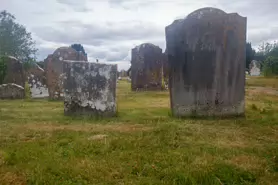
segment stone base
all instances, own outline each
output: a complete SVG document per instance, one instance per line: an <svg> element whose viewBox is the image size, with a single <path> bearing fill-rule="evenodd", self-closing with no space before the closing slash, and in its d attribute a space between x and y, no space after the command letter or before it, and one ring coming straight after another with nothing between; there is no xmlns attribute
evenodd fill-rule
<svg viewBox="0 0 278 185"><path fill-rule="evenodd" d="M66 101L65 100L64 105L66 107L64 110L64 115L69 116L75 116L90 117L99 118L110 117L114 117L116 116L116 112L112 111L101 111L97 109L93 109L93 108L89 106L83 107L79 105L79 104L74 101L70 102Z"/></svg>
<svg viewBox="0 0 278 185"><path fill-rule="evenodd" d="M230 106L222 106L224 105L216 106L209 106L205 105L201 106L183 106L179 105L173 106L172 113L173 116L176 117L231 117L244 116L245 114L245 105L244 101L237 104L238 105Z"/></svg>
<svg viewBox="0 0 278 185"><path fill-rule="evenodd" d="M19 85L11 83L9 84L4 84L0 85L0 99L24 99L25 97L25 91L23 87Z"/></svg>

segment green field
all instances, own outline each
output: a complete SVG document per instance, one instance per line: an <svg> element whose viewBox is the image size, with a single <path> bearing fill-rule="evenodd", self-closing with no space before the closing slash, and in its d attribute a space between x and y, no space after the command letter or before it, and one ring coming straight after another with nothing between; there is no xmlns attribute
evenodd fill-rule
<svg viewBox="0 0 278 185"><path fill-rule="evenodd" d="M131 92L129 83L125 81L120 82L117 89L118 117L104 120L98 120L64 117L63 112L63 102L40 100L22 100L0 101L0 184L55 184L59 185L82 184L142 184L211 185L260 184L264 185L278 184L278 78L251 78L247 80L246 95L246 118L240 118L220 120L212 119L176 119L170 117L169 100L169 92Z"/></svg>

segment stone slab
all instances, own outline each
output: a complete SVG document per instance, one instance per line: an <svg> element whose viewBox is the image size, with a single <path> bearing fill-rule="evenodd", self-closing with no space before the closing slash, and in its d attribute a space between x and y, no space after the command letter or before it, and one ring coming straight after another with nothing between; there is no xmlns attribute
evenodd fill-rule
<svg viewBox="0 0 278 185"><path fill-rule="evenodd" d="M69 115L76 116L76 115L98 117L109 117L116 116L116 92L117 70L117 65L111 65L96 63L88 63L72 61L64 61L63 65L64 65L65 80L64 81L64 111L65 115Z"/></svg>

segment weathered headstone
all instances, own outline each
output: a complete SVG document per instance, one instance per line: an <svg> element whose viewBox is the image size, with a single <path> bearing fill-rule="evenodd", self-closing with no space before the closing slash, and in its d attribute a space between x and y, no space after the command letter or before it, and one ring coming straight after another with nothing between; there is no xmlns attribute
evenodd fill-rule
<svg viewBox="0 0 278 185"><path fill-rule="evenodd" d="M0 85L0 99L24 99L25 97L25 91L23 87L17 84L11 83L7 83L9 84L4 84Z"/></svg>
<svg viewBox="0 0 278 185"><path fill-rule="evenodd" d="M33 64L27 71L26 73L31 95L32 98L44 98L49 96L48 90L46 82L46 78L44 70L37 64Z"/></svg>
<svg viewBox="0 0 278 185"><path fill-rule="evenodd" d="M64 79L63 70L63 61L66 60L81 61L85 61L83 60L87 58L80 52L77 52L77 51L70 47L63 47L56 49L55 52L47 57L44 62L45 64L45 68L47 81L47 85L49 93L49 98L52 99L63 99L64 95L63 88L63 77Z"/></svg>
<svg viewBox="0 0 278 185"><path fill-rule="evenodd" d="M149 43L145 43L138 46L132 49L131 70L131 77L132 81L131 86L133 91L138 90L159 90L163 89L162 84L162 68L163 64L162 60L163 58L162 49L157 46L154 45Z"/></svg>
<svg viewBox="0 0 278 185"><path fill-rule="evenodd" d="M4 76L3 84L13 83L22 86L24 89L25 85L24 70L22 62L21 62L17 59L15 57L9 56L6 59L5 57L5 62L7 66L6 73L5 78Z"/></svg>
<svg viewBox="0 0 278 185"><path fill-rule="evenodd" d="M168 89L169 79L169 69L168 60L167 49L163 54L163 61L162 59L163 63L163 78L165 89Z"/></svg>
<svg viewBox="0 0 278 185"><path fill-rule="evenodd" d="M95 63L88 63L72 61L64 61L64 70L65 74L64 89L65 93L64 104L64 111L65 115L79 115L92 116L111 117L116 115L116 92L117 70L117 65L111 65Z"/></svg>
<svg viewBox="0 0 278 185"><path fill-rule="evenodd" d="M221 10L213 8L204 8L195 11L187 16L185 19L177 20L170 25L166 27L166 39L169 64L170 70L169 79L169 83L171 107L173 115L178 117L187 116L220 116L243 115L245 111L245 60L246 56L245 52L246 38L246 18L240 16L236 13L228 14Z"/></svg>
<svg viewBox="0 0 278 185"><path fill-rule="evenodd" d="M251 62L249 66L250 70L250 75L253 76L259 76L261 73L260 66L260 62L259 62L255 60L251 61Z"/></svg>

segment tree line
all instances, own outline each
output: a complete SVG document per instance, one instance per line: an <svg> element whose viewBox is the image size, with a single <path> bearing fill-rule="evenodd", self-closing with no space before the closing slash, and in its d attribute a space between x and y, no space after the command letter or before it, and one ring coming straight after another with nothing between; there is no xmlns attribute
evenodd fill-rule
<svg viewBox="0 0 278 185"><path fill-rule="evenodd" d="M255 60L261 62L261 69L263 73L264 76L273 76L278 75L278 43L275 41L272 43L267 42L260 45L257 52L253 49L251 43L246 43L246 68L248 69L250 64L252 60Z"/></svg>

